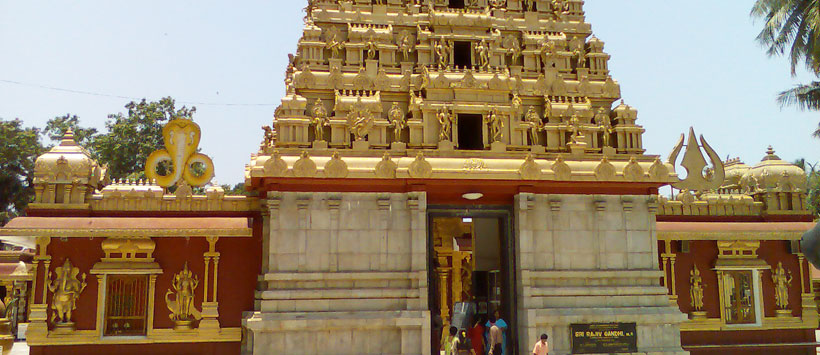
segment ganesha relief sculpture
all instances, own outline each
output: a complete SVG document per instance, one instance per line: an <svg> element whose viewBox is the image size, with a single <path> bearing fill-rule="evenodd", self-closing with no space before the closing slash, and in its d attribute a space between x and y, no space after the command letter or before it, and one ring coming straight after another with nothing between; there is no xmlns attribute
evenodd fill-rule
<svg viewBox="0 0 820 355"><path fill-rule="evenodd" d="M54 325L58 328L64 328L73 329L72 312L77 308L76 303L80 295L87 286L85 273L82 274L81 281L78 277L80 272L79 268L73 266L70 260L66 259L65 263L54 271L56 277L52 280L50 276L46 278L46 285L49 291L53 293L52 301L50 307L52 311L51 320Z"/></svg>

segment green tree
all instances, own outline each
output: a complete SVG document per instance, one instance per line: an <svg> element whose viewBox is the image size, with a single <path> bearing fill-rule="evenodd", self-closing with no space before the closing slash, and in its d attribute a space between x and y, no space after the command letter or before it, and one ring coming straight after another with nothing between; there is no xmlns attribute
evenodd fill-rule
<svg viewBox="0 0 820 355"><path fill-rule="evenodd" d="M164 147L162 135L162 128L168 121L180 118L191 119L196 110L195 106L190 108L183 106L177 110L174 99L166 97L156 101L149 102L144 99L139 102L131 102L126 105L127 113L120 113L109 115L106 123L107 133L98 135L93 139L91 146L100 164L108 166L109 176L114 179L131 178L144 178L145 161L151 153Z"/></svg>
<svg viewBox="0 0 820 355"><path fill-rule="evenodd" d="M792 76L796 75L798 67L803 66L815 75L820 75L820 5L817 0L757 0L751 11L751 17L762 18L766 23L756 39L766 48L769 56L787 55L790 63ZM795 106L803 110L820 110L820 82L815 81L808 84L802 84L780 93L777 100L781 106ZM820 126L813 133L814 137L820 138Z"/></svg>
<svg viewBox="0 0 820 355"><path fill-rule="evenodd" d="M251 193L245 190L245 183L239 183L233 186L226 184L221 185L221 186L225 192L226 195L243 195L247 196Z"/></svg>
<svg viewBox="0 0 820 355"><path fill-rule="evenodd" d="M48 121L42 133L52 141L59 142L67 131L70 129L74 133L75 141L81 146L92 152L92 143L95 137L98 132L96 128L87 128L79 126L79 119L78 115L66 114L65 115L56 117Z"/></svg>
<svg viewBox="0 0 820 355"><path fill-rule="evenodd" d="M8 220L24 213L25 208L33 199L34 194L33 183L34 166L37 157L45 151L39 140L40 131L35 128L24 128L22 122L18 119L8 121L0 119L0 139L3 143L0 148L0 225L4 225Z"/></svg>
<svg viewBox="0 0 820 355"><path fill-rule="evenodd" d="M820 216L820 169L819 171L820 165L808 163L804 157L793 162L796 165L805 171L807 182L806 187L807 191L807 203L810 211L816 216Z"/></svg>

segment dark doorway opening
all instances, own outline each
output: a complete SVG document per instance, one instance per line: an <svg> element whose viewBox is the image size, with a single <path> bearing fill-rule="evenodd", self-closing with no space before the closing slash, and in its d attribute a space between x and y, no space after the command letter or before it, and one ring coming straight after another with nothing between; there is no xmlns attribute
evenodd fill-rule
<svg viewBox="0 0 820 355"><path fill-rule="evenodd" d="M515 298L515 248L510 227L509 212L501 210L477 210L439 209L433 208L428 215L429 241L428 260L429 294L431 316L441 319L441 328L432 330L431 346L434 354L440 349L441 342L450 326L467 330L472 329L478 320L485 327L489 315L498 312L505 325L505 354L518 354L516 325L517 321Z"/></svg>
<svg viewBox="0 0 820 355"><path fill-rule="evenodd" d="M450 0L449 3L449 8L465 8L465 1L463 0Z"/></svg>
<svg viewBox="0 0 820 355"><path fill-rule="evenodd" d="M465 150L484 150L483 135L482 116L477 114L458 114L458 149Z"/></svg>
<svg viewBox="0 0 820 355"><path fill-rule="evenodd" d="M454 65L458 68L472 68L472 47L471 42L454 42L453 50L454 54Z"/></svg>

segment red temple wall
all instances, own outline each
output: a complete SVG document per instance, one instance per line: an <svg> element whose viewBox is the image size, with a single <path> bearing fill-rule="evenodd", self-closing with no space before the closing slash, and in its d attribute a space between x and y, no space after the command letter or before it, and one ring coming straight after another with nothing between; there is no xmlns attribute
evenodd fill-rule
<svg viewBox="0 0 820 355"><path fill-rule="evenodd" d="M253 237L221 237L216 245L216 251L220 252L218 279L219 320L222 327L241 327L242 313L253 310L254 295L261 266L262 238L262 223L260 218L253 218ZM154 298L154 329L173 328L173 323L169 317L170 311L166 308L165 295L170 288L174 275L183 269L185 262L200 281L195 293L195 304L200 306L203 300L205 269L203 253L209 250L206 238L164 238L153 238L156 244L153 256L164 272L157 276ZM91 268L105 256L101 248L102 238L53 238L47 249L52 259L49 269L50 276L68 257L74 266L80 268L80 274L87 273L87 286L77 301L77 307L73 315L77 330L94 330L96 323L98 287L97 276L90 273ZM37 283L39 289L43 286L41 270ZM42 291L36 294L38 304L42 299ZM213 292L213 283L209 280L209 295ZM213 277L213 261L208 276ZM49 293L48 300L50 305L52 294Z"/></svg>

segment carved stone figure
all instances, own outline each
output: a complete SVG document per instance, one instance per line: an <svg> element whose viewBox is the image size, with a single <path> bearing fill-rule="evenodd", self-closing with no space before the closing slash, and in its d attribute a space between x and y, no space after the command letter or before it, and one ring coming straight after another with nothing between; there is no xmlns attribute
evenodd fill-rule
<svg viewBox="0 0 820 355"><path fill-rule="evenodd" d="M411 59L410 55L413 49L415 44L415 40L412 34L405 30L401 33L397 42L397 46L400 52L402 53L404 61L410 61Z"/></svg>
<svg viewBox="0 0 820 355"><path fill-rule="evenodd" d="M489 124L489 135L493 143L501 141L502 137L502 131L504 127L503 119L498 112L498 107L493 107L489 114L485 117L485 122Z"/></svg>
<svg viewBox="0 0 820 355"><path fill-rule="evenodd" d="M789 288L793 279L790 271L787 270L783 267L782 262L778 262L778 265L776 269L772 271L772 279L775 288L776 304L779 309L783 310L788 309L789 301Z"/></svg>
<svg viewBox="0 0 820 355"><path fill-rule="evenodd" d="M700 272L697 268L697 266L693 266L693 269L690 273L690 305L693 307L694 311L702 311L704 304L703 300L704 298L704 290L705 286L702 279Z"/></svg>
<svg viewBox="0 0 820 355"><path fill-rule="evenodd" d="M158 185L166 188L173 186L182 179L191 186L203 186L210 182L214 175L214 164L208 156L197 152L201 134L200 126L191 120L180 118L167 123L162 130L165 149L153 152L148 158L145 165L145 175L151 180L156 180ZM158 164L163 161L172 163L173 169L169 175L160 175L157 171ZM205 165L205 171L200 175L196 176L190 167L197 163Z"/></svg>
<svg viewBox="0 0 820 355"><path fill-rule="evenodd" d="M582 49L578 49L573 52L573 56L577 57L576 58L576 68L584 68L586 65L586 54L584 50Z"/></svg>
<svg viewBox="0 0 820 355"><path fill-rule="evenodd" d="M439 68L445 68L449 67L450 62L449 57L451 51L451 47L446 41L442 39L437 42L435 46L435 52L438 59L438 64Z"/></svg>
<svg viewBox="0 0 820 355"><path fill-rule="evenodd" d="M378 52L378 45L373 37L374 36L370 36L368 40L365 44L365 47L367 51L367 59L371 60L375 59L376 55Z"/></svg>
<svg viewBox="0 0 820 355"><path fill-rule="evenodd" d="M391 108L388 112L388 118L390 122L394 129L394 142L400 142L401 136L402 131L406 128L407 124L406 120L406 116L402 109L400 108L398 103L394 102Z"/></svg>
<svg viewBox="0 0 820 355"><path fill-rule="evenodd" d="M511 109L514 114L516 119L519 117L523 103L518 93L514 93L511 102Z"/></svg>
<svg viewBox="0 0 820 355"><path fill-rule="evenodd" d="M454 121L453 115L449 111L447 108L442 108L437 115L437 118L440 124L440 132L439 141L452 141L452 128Z"/></svg>
<svg viewBox="0 0 820 355"><path fill-rule="evenodd" d="M524 5L524 9L527 11L535 11L535 6L537 2L536 0L525 0L523 1Z"/></svg>
<svg viewBox="0 0 820 355"><path fill-rule="evenodd" d="M571 134L571 139L572 143L576 144L580 144L578 139L580 135L580 121L577 115L573 113L569 121L569 127Z"/></svg>
<svg viewBox="0 0 820 355"><path fill-rule="evenodd" d="M489 4L491 8L495 9L499 9L507 7L506 6L506 0L489 0Z"/></svg>
<svg viewBox="0 0 820 355"><path fill-rule="evenodd" d="M530 106L527 112L524 117L525 118L524 122L528 128L528 132L530 139L530 145L539 145L538 133L543 127L543 123L541 118L536 110L533 106Z"/></svg>
<svg viewBox="0 0 820 355"><path fill-rule="evenodd" d="M511 57L511 64L515 65L522 54L522 50L519 39L514 36L510 36L507 40L506 46L508 52Z"/></svg>
<svg viewBox="0 0 820 355"><path fill-rule="evenodd" d="M264 146L267 147L272 147L275 143L275 131L270 127L272 126L261 126L264 131Z"/></svg>
<svg viewBox="0 0 820 355"><path fill-rule="evenodd" d="M568 1L562 0L550 0L550 10L554 16L557 20L561 20L564 15L568 14L570 10L570 5Z"/></svg>
<svg viewBox="0 0 820 355"><path fill-rule="evenodd" d="M321 99L319 97L314 103L313 108L311 114L311 120L314 127L315 133L314 139L317 141L322 141L324 138L324 128L329 125L328 113Z"/></svg>
<svg viewBox="0 0 820 355"><path fill-rule="evenodd" d="M52 280L49 276L45 282L49 291L53 293L52 302L50 306L53 311L51 321L58 326L62 325L69 326L73 325L72 318L72 312L77 308L76 303L80 295L87 286L85 273L82 274L81 281L78 277L80 272L79 268L73 266L67 258L63 265L54 271L56 278Z"/></svg>
<svg viewBox="0 0 820 355"><path fill-rule="evenodd" d="M611 147L610 137L613 131L609 115L604 108L599 108L599 109L595 116L595 122L599 127L602 132L602 146L607 147Z"/></svg>
<svg viewBox="0 0 820 355"><path fill-rule="evenodd" d="M188 268L186 262L183 269L173 277L172 284L172 288L169 288L165 295L166 305L170 312L169 317L175 323L177 328L190 328L193 321L202 319L201 312L195 308L194 301L195 290L198 286L199 282L198 276L194 275ZM171 294L175 296L173 300L170 298Z"/></svg>
<svg viewBox="0 0 820 355"><path fill-rule="evenodd" d="M542 62L543 68L551 68L555 66L556 47L554 42L545 37L540 44L540 54Z"/></svg>
<svg viewBox="0 0 820 355"><path fill-rule="evenodd" d="M483 40L476 44L475 50L477 55L478 63L478 67L482 70L487 70L489 67L490 52L486 41Z"/></svg>
<svg viewBox="0 0 820 355"><path fill-rule="evenodd" d="M369 133L373 126L373 116L364 105L360 96L358 100L349 113L347 119L348 126L356 141L363 141L364 139Z"/></svg>
<svg viewBox="0 0 820 355"><path fill-rule="evenodd" d="M335 27L331 27L328 31L326 38L326 43L325 47L331 51L332 58L339 58L339 53L344 47L344 43L339 39L340 35L338 29Z"/></svg>
<svg viewBox="0 0 820 355"><path fill-rule="evenodd" d="M427 67L423 65L421 68L421 73L420 77L421 79L421 83L419 89L423 90L429 87L430 83L430 75L429 71Z"/></svg>

